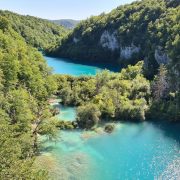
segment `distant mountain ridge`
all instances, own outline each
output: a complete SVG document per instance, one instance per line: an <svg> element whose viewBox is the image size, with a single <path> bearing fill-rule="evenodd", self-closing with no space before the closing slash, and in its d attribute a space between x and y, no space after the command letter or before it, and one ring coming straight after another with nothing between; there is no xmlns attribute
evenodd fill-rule
<svg viewBox="0 0 180 180"><path fill-rule="evenodd" d="M61 19L59 20L51 20L51 22L55 22L53 23L64 26L65 28L72 29L76 27L76 26L80 21L80 20L66 19Z"/></svg>

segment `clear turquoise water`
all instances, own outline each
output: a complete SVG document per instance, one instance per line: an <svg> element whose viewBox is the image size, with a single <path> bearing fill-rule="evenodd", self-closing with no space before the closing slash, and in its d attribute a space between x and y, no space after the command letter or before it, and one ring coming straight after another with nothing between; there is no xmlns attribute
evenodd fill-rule
<svg viewBox="0 0 180 180"><path fill-rule="evenodd" d="M180 150L178 130L176 126L166 124L154 124L145 122L140 124L126 123L119 123L116 128L115 132L111 134L98 134L90 132L74 131L63 131L59 133L59 139L56 143L52 142L46 143L46 153L52 158L53 158L56 164L56 169L52 174L53 179L63 179L92 180L138 179L147 180L158 179L169 180L170 178L179 180L180 176Z"/></svg>
<svg viewBox="0 0 180 180"><path fill-rule="evenodd" d="M137 180L135 179L144 180L151 180L155 179L162 180L180 180L180 124L143 122L141 123L127 123L117 123L115 131L111 134L106 134L101 131L98 132L100 133L79 131L78 130L72 131L59 131L59 137L56 142L47 141L44 145L42 156L46 158L47 162L46 164L50 164L51 177L56 180ZM68 74L79 75L85 71L87 71L93 74L96 72L95 67L87 67L84 69L83 65L73 64L67 64L64 62L56 62L57 61L52 59L47 62L56 69L55 72ZM68 120L74 120L76 115L76 110L72 107L67 107L56 104L55 106L60 108L62 112L58 116L59 119ZM64 63L66 64L61 66Z"/></svg>
<svg viewBox="0 0 180 180"><path fill-rule="evenodd" d="M58 103L53 104L54 107L60 109L60 112L57 116L58 119L65 121L74 121L76 116L76 109L73 107L65 106Z"/></svg>
<svg viewBox="0 0 180 180"><path fill-rule="evenodd" d="M69 59L60 58L56 58L44 56L49 66L53 68L53 72L56 74L66 74L78 76L83 75L94 75L98 72L102 71L103 69L107 69L116 72L120 71L120 67L111 65L109 64L95 64L87 65L79 63L75 63L73 62Z"/></svg>

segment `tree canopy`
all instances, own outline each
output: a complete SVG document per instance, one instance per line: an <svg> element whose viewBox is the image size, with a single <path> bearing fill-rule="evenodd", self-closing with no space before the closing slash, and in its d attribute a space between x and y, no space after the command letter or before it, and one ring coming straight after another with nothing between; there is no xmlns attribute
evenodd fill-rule
<svg viewBox="0 0 180 180"><path fill-rule="evenodd" d="M66 35L69 30L68 30L62 26L56 24L50 21L38 18L31 16L25 16L10 12L11 11L4 11L0 10L0 16L4 17L8 19L9 23L14 30L21 36L25 39L26 43L39 49L40 50L46 50L57 45L62 38L62 37ZM0 24L1 27L4 24Z"/></svg>
<svg viewBox="0 0 180 180"><path fill-rule="evenodd" d="M48 177L46 173L37 169L34 164L34 157L38 150L37 135L41 134L55 137L55 128L52 117L47 100L56 90L56 85L50 71L45 62L41 54L35 49L27 44L21 36L16 32L14 30L9 20L4 17L0 16L0 130L1 134L0 139L0 175L1 179L47 179Z"/></svg>

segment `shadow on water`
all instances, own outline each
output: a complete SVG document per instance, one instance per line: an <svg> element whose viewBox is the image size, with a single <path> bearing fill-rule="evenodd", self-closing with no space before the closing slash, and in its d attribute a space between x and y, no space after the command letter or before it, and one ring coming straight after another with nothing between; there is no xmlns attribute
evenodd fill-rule
<svg viewBox="0 0 180 180"><path fill-rule="evenodd" d="M46 60L46 57L49 58L53 58L53 60L58 61L62 61L66 63L71 63L79 65L80 63L80 65L93 66L101 69L105 69L109 70L113 72L121 72L119 71L123 68L116 62L110 63L109 62L105 62L105 64L102 60L103 63L99 63L102 61L95 62L91 62L78 59L72 59L64 58L60 58L56 57L44 56Z"/></svg>
<svg viewBox="0 0 180 180"><path fill-rule="evenodd" d="M155 128L161 131L161 132L165 137L170 138L174 140L180 145L180 123L176 122L164 121L145 121L143 122L139 121L135 122L129 121L121 121L120 120L121 124L126 124L127 126L127 124L135 126L138 126L138 131L137 131L135 136L140 136L145 131L149 128L149 124L150 124Z"/></svg>
<svg viewBox="0 0 180 180"><path fill-rule="evenodd" d="M41 153L45 153L43 152L47 153L51 153L53 151L54 147L53 146L43 147L42 145L41 149Z"/></svg>
<svg viewBox="0 0 180 180"><path fill-rule="evenodd" d="M176 140L176 141L180 146L180 123L172 122L163 122L165 121L161 122L160 121L158 122L152 122L152 125L161 130L164 136L169 137L167 138L172 138L172 139Z"/></svg>
<svg viewBox="0 0 180 180"><path fill-rule="evenodd" d="M62 140L59 136L57 139L53 140L46 137L42 140L41 139L40 146L40 151L42 154L45 153L51 153L54 149L56 144L62 141Z"/></svg>

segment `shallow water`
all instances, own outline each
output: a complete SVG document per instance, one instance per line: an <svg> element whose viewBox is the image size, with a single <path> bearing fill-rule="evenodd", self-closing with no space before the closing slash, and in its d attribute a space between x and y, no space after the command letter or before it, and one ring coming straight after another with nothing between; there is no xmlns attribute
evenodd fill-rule
<svg viewBox="0 0 180 180"><path fill-rule="evenodd" d="M59 137L56 142L46 141L43 147L42 154L38 159L39 163L50 171L51 179L60 180L132 180L136 179L145 180L150 180L154 179L163 180L170 180L168 179L176 180L180 179L180 133L179 135L180 124L143 122L141 123L117 123L115 131L111 134L107 134L99 130L98 133L92 132L76 131L59 131ZM46 58L49 65L54 67L56 73L76 75L86 74L87 75L93 75L98 71L102 69L95 66L85 66L81 64L76 64L64 61L63 59ZM54 105L59 108L61 113L57 117L62 120L68 120L73 121L76 116L76 109L72 107L67 107L57 104Z"/></svg>
<svg viewBox="0 0 180 180"><path fill-rule="evenodd" d="M105 69L107 69L111 71L118 72L120 71L120 67L116 66L118 65L106 64L101 64L97 63L85 64L87 65L80 63L76 63L69 59L60 58L56 58L44 56L49 66L53 68L53 72L56 74L66 74L78 76L83 75L94 75L98 72L100 72Z"/></svg>
<svg viewBox="0 0 180 180"><path fill-rule="evenodd" d="M61 131L59 134L59 138L57 142L46 142L44 154L54 159L54 163L56 163L55 171L50 175L56 179L61 179L62 175L66 179L100 180L123 179L171 179L169 178L176 179L180 178L180 147L177 126L166 124L154 124L146 122L138 124L130 123L120 123L116 126L116 130L111 134L98 134L94 132L73 131ZM61 173L61 176L57 175Z"/></svg>
<svg viewBox="0 0 180 180"><path fill-rule="evenodd" d="M64 105L57 103L53 103L55 104L52 104L54 108L56 108L60 109L60 112L56 117L61 120L66 121L74 121L76 116L76 108L68 106L64 106Z"/></svg>

